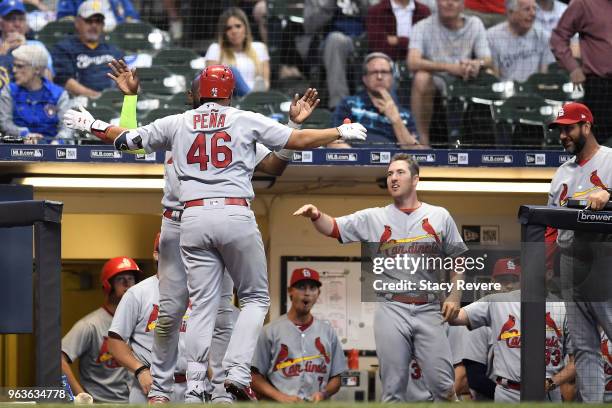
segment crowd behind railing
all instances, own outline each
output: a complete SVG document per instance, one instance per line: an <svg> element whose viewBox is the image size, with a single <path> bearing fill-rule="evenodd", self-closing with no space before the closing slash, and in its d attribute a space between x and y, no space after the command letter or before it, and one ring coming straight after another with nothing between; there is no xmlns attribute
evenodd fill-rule
<svg viewBox="0 0 612 408"><path fill-rule="evenodd" d="M63 126L61 117L70 106L85 105L95 117L117 122L123 98L107 75L111 59L124 59L138 74L143 88L138 106L140 123L187 110L185 93L195 75L206 65L223 63L231 66L237 79L234 104L285 121L291 95L315 86L323 100L308 126L316 127L340 126L347 118L368 128L368 140L362 144L339 143L328 147L397 146L408 149L460 147L560 149L558 136L546 126L567 101L582 100L593 110L597 140L604 144L612 135L612 47L608 19L612 12L612 3L572 0L569 5L557 0L334 0L294 2L283 0L227 0L216 2L169 0L158 2L147 0L3 0L0 4L0 130L3 142L69 144L96 143L86 134L77 134Z"/></svg>

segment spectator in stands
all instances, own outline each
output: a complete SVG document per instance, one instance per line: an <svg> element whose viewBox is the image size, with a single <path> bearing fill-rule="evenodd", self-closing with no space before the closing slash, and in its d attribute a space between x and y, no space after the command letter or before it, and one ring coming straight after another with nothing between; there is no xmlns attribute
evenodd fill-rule
<svg viewBox="0 0 612 408"><path fill-rule="evenodd" d="M486 28L491 27L503 21L505 16L505 0L465 0L465 14L477 17L481 19Z"/></svg>
<svg viewBox="0 0 612 408"><path fill-rule="evenodd" d="M535 0L506 0L507 20L487 30L487 34L492 56L493 67L499 78L505 81L516 81L523 82L532 74L538 72L546 72L548 64L553 62L546 36L541 28L534 25L536 11Z"/></svg>
<svg viewBox="0 0 612 408"><path fill-rule="evenodd" d="M55 82L64 86L67 91L74 95L95 98L99 97L102 91L113 86L112 80L105 75L111 71L107 65L111 60L123 58L123 53L115 47L102 41L102 32L105 18L99 6L99 0L87 0L79 6L78 15L75 21L76 35L61 41L55 46L52 52L56 74Z"/></svg>
<svg viewBox="0 0 612 408"><path fill-rule="evenodd" d="M413 25L431 14L429 8L418 1L412 0L383 0L379 3L369 8L366 18L366 28L368 39L368 45L371 52L382 52L388 55L395 61L406 59L410 34Z"/></svg>
<svg viewBox="0 0 612 408"><path fill-rule="evenodd" d="M398 104L393 94L393 62L389 56L383 53L375 52L366 56L363 65L363 82L366 88L355 95L344 98L337 106L332 117L333 126L338 126L342 124L344 119L348 118L353 122L359 122L368 129L367 145L396 144L403 148L423 148L418 143L418 137L413 119L409 111ZM351 146L344 142L329 144L329 147L346 148Z"/></svg>
<svg viewBox="0 0 612 408"><path fill-rule="evenodd" d="M182 39L183 35L183 18L180 12L180 0L163 0L162 2L164 9L165 13L168 18L169 30L172 40L177 41Z"/></svg>
<svg viewBox="0 0 612 408"><path fill-rule="evenodd" d="M550 38L553 30L566 9L568 5L558 0L536 0L536 25L542 29L546 37L548 43L550 42ZM571 42L572 54L579 59L580 53L579 48L578 35L575 35ZM551 60L555 60L551 51L550 56Z"/></svg>
<svg viewBox="0 0 612 408"><path fill-rule="evenodd" d="M39 41L26 39L29 29L26 17L26 11L24 5L21 0L5 0L0 3L0 29L1 33L0 42L0 65L6 69L5 73L10 77L12 76L12 65L13 57L11 52L23 44L34 44L40 46L45 52L50 63L44 73L47 78L51 79L53 71L50 54L43 43Z"/></svg>
<svg viewBox="0 0 612 408"><path fill-rule="evenodd" d="M266 45L260 42L254 42L247 16L241 9L233 7L224 11L219 18L218 27L218 41L210 45L204 58L207 65L223 64L230 65L237 81L235 92L239 97L253 91L265 91L269 89L270 79L270 72L269 55Z"/></svg>
<svg viewBox="0 0 612 408"><path fill-rule="evenodd" d="M363 18L369 4L367 0L347 0L340 2L333 0L306 0L304 4L304 27L307 34L316 35L323 32L326 36L322 44L323 61L326 72L326 78L329 97L329 107L333 108L345 97L350 93L347 73L347 65L348 59L355 49L353 39L364 33L364 23Z"/></svg>
<svg viewBox="0 0 612 408"><path fill-rule="evenodd" d="M591 108L598 131L596 132L598 143L605 143L612 135L612 105L610 101L612 90L612 0L572 0L553 31L550 42L554 54L561 66L569 72L571 80L577 87L584 87L584 103ZM578 62L572 54L570 43L575 33L580 33L579 41L582 63Z"/></svg>
<svg viewBox="0 0 612 408"><path fill-rule="evenodd" d="M105 18L104 23L104 29L108 32L113 31L116 25L128 21L139 21L140 17L138 12L134 7L131 0L98 0L94 3L98 11L101 11ZM57 4L57 19L77 16L78 9L85 0L59 0Z"/></svg>
<svg viewBox="0 0 612 408"><path fill-rule="evenodd" d="M54 141L63 141L72 137L72 131L64 126L60 119L70 107L70 101L67 92L61 87L54 84L43 76L48 63L47 51L37 45L30 45L26 44L19 47L12 52L13 58L14 81L4 87L0 95L0 127L5 134L24 138L26 142L35 144L41 141L47 143Z"/></svg>
<svg viewBox="0 0 612 408"><path fill-rule="evenodd" d="M286 403L305 402L319 402L328 399L341 388L341 374L348 368L341 344L334 329L328 322L314 317L311 312L320 294L321 283L319 273L311 268L299 268L292 272L288 290L291 306L288 312L264 327L259 337L255 351L252 366L252 387L257 394L274 401Z"/></svg>
<svg viewBox="0 0 612 408"><path fill-rule="evenodd" d="M463 15L463 0L438 0L438 12L415 25L412 31L409 49L408 63L409 67L414 73L411 95L411 109L414 114L417 131L421 145L429 145L429 129L433 112L433 100L436 89L445 94L446 79L457 78L465 80L476 77L482 68L491 66L491 55L484 26L480 19L476 17Z"/></svg>

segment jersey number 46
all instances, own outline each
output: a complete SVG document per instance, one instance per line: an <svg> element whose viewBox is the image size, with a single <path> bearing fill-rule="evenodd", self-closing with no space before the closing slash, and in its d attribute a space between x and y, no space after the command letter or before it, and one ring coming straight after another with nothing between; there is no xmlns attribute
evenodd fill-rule
<svg viewBox="0 0 612 408"><path fill-rule="evenodd" d="M207 153L206 150L207 139L205 133L198 133L187 154L187 164L199 164L201 172L207 170L209 161L216 168L226 168L232 161L232 152L230 148L223 144L219 145L220 140L226 143L231 141L231 136L225 132L216 132L210 139L210 157Z"/></svg>

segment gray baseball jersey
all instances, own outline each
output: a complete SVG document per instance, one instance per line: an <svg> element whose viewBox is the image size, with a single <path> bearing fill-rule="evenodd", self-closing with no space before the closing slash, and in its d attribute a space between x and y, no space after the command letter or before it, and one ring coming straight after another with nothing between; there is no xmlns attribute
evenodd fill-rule
<svg viewBox="0 0 612 408"><path fill-rule="evenodd" d="M487 30L487 35L492 56L492 61L495 68L500 72L500 80L524 82L531 74L540 72L540 68L545 66L554 61L548 42L548 38L542 29L537 26L533 26L525 35L518 36L511 31L508 22L503 22Z"/></svg>
<svg viewBox="0 0 612 408"><path fill-rule="evenodd" d="M409 213L400 210L393 204L383 207L372 208L359 211L353 214L335 218L342 243L355 242L362 242L379 243L379 249L382 254L392 257L400 251L406 251L417 256L423 254L427 256L457 256L466 251L467 247L464 243L454 221L446 209L423 202L420 207ZM389 280L402 280L417 282L423 281L438 282L437 272L420 266L413 271L401 270L388 270L385 274ZM428 289L419 292L430 292Z"/></svg>
<svg viewBox="0 0 612 408"><path fill-rule="evenodd" d="M464 308L468 316L471 328L490 326L493 345L493 365L492 374L516 382L520 382L521 341L520 324L520 290L507 293L499 293L486 296L480 300L469 305ZM546 309L546 374L548 378L563 368L568 348L568 334L565 309L564 304L560 302L547 302Z"/></svg>
<svg viewBox="0 0 612 408"><path fill-rule="evenodd" d="M303 331L288 319L287 315L282 315L276 320L266 325L260 334L254 356L252 366L265 376L272 385L285 394L297 396L303 399L309 398L315 393L324 390L330 378L339 375L347 369L347 364L341 345L333 328L326 322L314 318L312 324Z"/></svg>
<svg viewBox="0 0 612 408"><path fill-rule="evenodd" d="M117 334L130 345L136 358L144 364L151 366L151 354L154 332L157 322L159 311L159 281L156 276L152 276L130 288L121 299L114 316L109 331ZM184 340L182 334L179 338L179 358L175 369L177 373L184 374L186 369L186 361L184 355ZM181 333L185 332L190 310L189 306L180 328Z"/></svg>
<svg viewBox="0 0 612 408"><path fill-rule="evenodd" d="M609 340L605 333L602 330L601 337L601 352L604 364L604 373L605 377L604 384L604 402L612 402L612 341Z"/></svg>
<svg viewBox="0 0 612 408"><path fill-rule="evenodd" d="M162 118L146 126L138 128L128 134L127 147L131 149L143 148L149 152L162 149L171 150L174 166L180 181L180 201L185 202L190 200L206 198L232 197L253 198L253 189L250 181L255 167L255 141L259 142L274 150L282 149L289 139L292 129L262 115L223 106L210 102L187 112Z"/></svg>
<svg viewBox="0 0 612 408"><path fill-rule="evenodd" d="M175 211L179 211L183 209L183 205L179 199L180 191L180 183L173 165L172 153L169 151L165 152L164 179L165 183L163 192L162 205L165 209L169 209ZM255 167L272 151L259 143L256 143L255 160Z"/></svg>
<svg viewBox="0 0 612 408"><path fill-rule="evenodd" d="M548 197L548 205L554 207L561 207L566 206L568 198L579 199L588 197L593 192L612 187L612 149L604 146L601 146L594 156L585 163L577 163L575 156L560 166L553 177ZM567 247L573 242L574 232L570 230L559 230L557 241L561 247Z"/></svg>
<svg viewBox="0 0 612 408"><path fill-rule="evenodd" d="M78 321L62 339L62 350L72 362L79 358L79 365L80 381L85 390L93 396L95 402L123 403L128 401L128 384L129 378L128 371L117 363L108 350L107 333L112 321L112 314L102 307L90 313Z"/></svg>

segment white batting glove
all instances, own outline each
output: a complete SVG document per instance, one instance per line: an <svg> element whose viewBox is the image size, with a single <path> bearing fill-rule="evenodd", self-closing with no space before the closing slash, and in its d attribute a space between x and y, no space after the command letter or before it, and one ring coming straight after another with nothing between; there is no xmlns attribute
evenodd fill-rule
<svg viewBox="0 0 612 408"><path fill-rule="evenodd" d="M341 138L340 139L345 141L350 140L358 140L365 141L367 136L367 129L362 125L358 123L351 123L347 124L344 124L336 128L340 134Z"/></svg>
<svg viewBox="0 0 612 408"><path fill-rule="evenodd" d="M91 126L95 120L91 113L86 110L83 106L79 106L78 110L70 109L65 113L63 118L63 122L65 126L71 129L88 132L92 131L91 130Z"/></svg>

